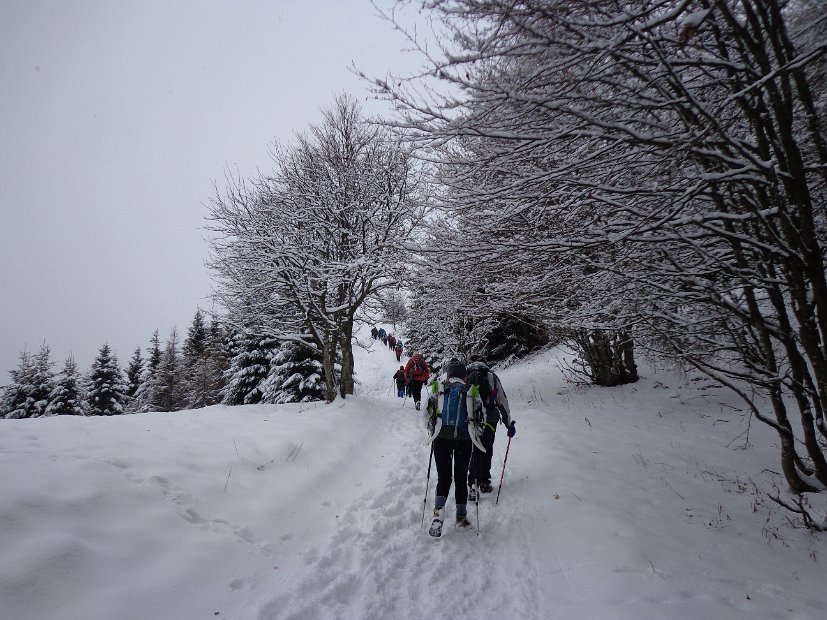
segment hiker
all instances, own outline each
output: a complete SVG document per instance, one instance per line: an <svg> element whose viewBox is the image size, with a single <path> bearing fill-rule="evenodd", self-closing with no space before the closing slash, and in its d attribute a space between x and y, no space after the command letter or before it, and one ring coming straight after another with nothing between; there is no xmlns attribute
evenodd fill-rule
<svg viewBox="0 0 827 620"><path fill-rule="evenodd" d="M470 436L467 416L470 399L467 394L466 375L466 366L455 357L445 364L441 383L436 381L436 391L431 393L427 404L428 418L428 426L433 442L433 455L437 471L437 481L433 515L429 533L433 536L440 536L448 494L452 483L454 483L454 490L457 527L464 529L472 526L467 517L468 490L466 486L468 467L472 452L472 441Z"/></svg>
<svg viewBox="0 0 827 620"><path fill-rule="evenodd" d="M371 327L371 336L374 341L378 338L378 334L379 332L376 326Z"/></svg>
<svg viewBox="0 0 827 620"><path fill-rule="evenodd" d="M395 336L392 334L388 336L388 342L387 340L388 347L392 350L393 350L395 346L396 340Z"/></svg>
<svg viewBox="0 0 827 620"><path fill-rule="evenodd" d="M382 340L384 344L386 337L386 333L384 329L385 328L379 328L377 332L378 339Z"/></svg>
<svg viewBox="0 0 827 620"><path fill-rule="evenodd" d="M415 352L413 356L405 366L405 371L410 393L414 401L416 410L420 409L421 394L422 386L427 381L430 376L430 369L421 352Z"/></svg>
<svg viewBox="0 0 827 620"><path fill-rule="evenodd" d="M401 364L399 368L393 376L396 384L397 394L399 398L404 398L406 394L406 377L404 368Z"/></svg>
<svg viewBox="0 0 827 620"><path fill-rule="evenodd" d="M395 347L395 352L396 358L398 362L401 361L401 357L403 350L403 344L401 340L400 340L396 342Z"/></svg>
<svg viewBox="0 0 827 620"><path fill-rule="evenodd" d="M488 493L492 492L491 479L491 468L493 448L497 424L500 420L507 428L508 437L513 437L517 431L511 416L507 397L499 378L489 367L481 356L472 355L467 367L468 385L479 385L479 400L475 402L475 406L482 411L474 412L483 423L483 430L480 441L486 452L481 451L474 446L468 472L469 496L472 502L476 500L476 491L473 484L478 483L480 493Z"/></svg>

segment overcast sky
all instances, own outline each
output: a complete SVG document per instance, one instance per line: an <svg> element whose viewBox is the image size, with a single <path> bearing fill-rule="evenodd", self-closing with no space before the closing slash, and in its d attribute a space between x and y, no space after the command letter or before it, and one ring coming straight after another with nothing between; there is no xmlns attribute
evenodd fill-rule
<svg viewBox="0 0 827 620"><path fill-rule="evenodd" d="M184 335L198 306L209 308L210 276L204 265L208 252L204 237L206 205L228 165L246 176L269 166L268 148L275 139L284 142L320 118L320 111L341 91L354 94L371 114L385 109L370 99L363 82L347 70L351 62L370 75L411 71L421 63L404 49L402 36L377 17L369 0L162 0L128 2L117 0L0 0L0 361L0 385L6 384L23 348L36 352L45 340L59 371L70 351L84 372L104 342L111 344L123 368L136 347L145 348L156 327L164 340L175 325Z"/></svg>

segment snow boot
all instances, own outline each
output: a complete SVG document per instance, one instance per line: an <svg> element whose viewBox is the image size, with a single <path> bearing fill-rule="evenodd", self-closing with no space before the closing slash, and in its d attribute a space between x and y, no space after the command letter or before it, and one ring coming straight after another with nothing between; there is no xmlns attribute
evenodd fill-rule
<svg viewBox="0 0 827 620"><path fill-rule="evenodd" d="M435 508L433 512L433 516L429 530L429 534L433 537L437 538L441 536L443 521L444 513L444 509Z"/></svg>
<svg viewBox="0 0 827 620"><path fill-rule="evenodd" d="M481 493L488 493L492 492L493 489L490 483L491 482L484 482L480 484L480 489Z"/></svg>
<svg viewBox="0 0 827 620"><path fill-rule="evenodd" d="M476 489L474 486L470 486L472 487L469 487L468 498L468 502L476 502L477 500Z"/></svg>
<svg viewBox="0 0 827 620"><path fill-rule="evenodd" d="M416 402L415 403L415 408L416 410L420 410L420 402L418 401Z"/></svg>
<svg viewBox="0 0 827 620"><path fill-rule="evenodd" d="M460 515L456 517L456 527L462 529L467 529L471 527L472 523L468 520L467 515Z"/></svg>

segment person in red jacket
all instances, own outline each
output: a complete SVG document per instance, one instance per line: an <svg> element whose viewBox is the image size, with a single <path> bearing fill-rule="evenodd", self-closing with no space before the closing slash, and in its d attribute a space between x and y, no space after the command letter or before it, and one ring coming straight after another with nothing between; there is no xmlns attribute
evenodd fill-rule
<svg viewBox="0 0 827 620"><path fill-rule="evenodd" d="M421 393L423 384L427 382L430 376L430 369L421 352L415 352L411 359L407 363L405 367L405 372L410 392L415 404L415 409L420 410Z"/></svg>

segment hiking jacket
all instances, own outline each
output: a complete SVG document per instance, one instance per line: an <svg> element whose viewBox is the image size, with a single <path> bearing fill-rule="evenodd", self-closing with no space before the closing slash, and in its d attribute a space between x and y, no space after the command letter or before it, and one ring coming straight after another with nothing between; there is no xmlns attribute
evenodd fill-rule
<svg viewBox="0 0 827 620"><path fill-rule="evenodd" d="M405 386L406 382L406 378L404 370L400 369L393 375L393 379L397 382L396 383L400 390Z"/></svg>
<svg viewBox="0 0 827 620"><path fill-rule="evenodd" d="M426 361L419 356L415 356L408 361L405 367L405 373L408 381L426 382L430 376L430 369ZM416 370L416 360L421 360L422 370Z"/></svg>

